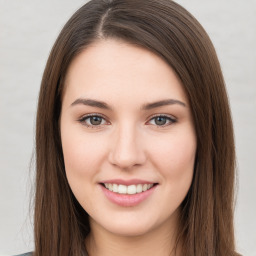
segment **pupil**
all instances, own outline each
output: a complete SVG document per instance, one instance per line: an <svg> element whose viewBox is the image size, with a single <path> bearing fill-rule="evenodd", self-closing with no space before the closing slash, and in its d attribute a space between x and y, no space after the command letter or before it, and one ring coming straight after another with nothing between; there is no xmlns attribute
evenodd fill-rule
<svg viewBox="0 0 256 256"><path fill-rule="evenodd" d="M164 125L166 122L166 118L164 117L157 117L156 120L156 124L159 125Z"/></svg>
<svg viewBox="0 0 256 256"><path fill-rule="evenodd" d="M97 125L101 124L102 118L101 117L93 116L95 117L91 117L90 120L91 124L93 125Z"/></svg>

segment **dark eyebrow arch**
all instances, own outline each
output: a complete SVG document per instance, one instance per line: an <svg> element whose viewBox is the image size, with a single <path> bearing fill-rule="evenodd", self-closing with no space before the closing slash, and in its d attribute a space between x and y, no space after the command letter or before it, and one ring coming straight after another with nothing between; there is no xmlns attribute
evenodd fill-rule
<svg viewBox="0 0 256 256"><path fill-rule="evenodd" d="M184 102L174 99L165 99L167 100L163 100L152 103L145 104L142 106L142 110L148 110L159 107L169 105L178 104L182 106L186 107L186 104Z"/></svg>
<svg viewBox="0 0 256 256"><path fill-rule="evenodd" d="M112 108L106 103L101 101L90 99L78 98L70 105L73 106L78 105L80 104L95 107L108 110L112 110ZM169 105L178 104L182 106L186 107L186 105L185 103L175 99L165 99L167 100L163 100L151 103L145 104L140 108L143 110L148 110L159 107Z"/></svg>
<svg viewBox="0 0 256 256"><path fill-rule="evenodd" d="M71 105L72 106L78 105L80 104L94 107L110 110L112 109L109 105L104 102L91 99L78 98L78 99L74 101Z"/></svg>

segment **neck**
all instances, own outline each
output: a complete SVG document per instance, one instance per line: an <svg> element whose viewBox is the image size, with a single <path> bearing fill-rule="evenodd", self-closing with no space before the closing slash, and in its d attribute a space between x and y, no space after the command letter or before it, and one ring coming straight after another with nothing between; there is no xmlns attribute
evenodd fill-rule
<svg viewBox="0 0 256 256"><path fill-rule="evenodd" d="M132 236L127 236L115 234L108 231L100 226L92 220L90 220L91 227L91 231L86 240L86 246L89 256L115 256L119 255L126 256L132 256L136 255L145 256L180 256L180 250L178 246L176 252L175 255L176 235L177 225L168 225L173 223L165 223L161 226L142 235ZM177 224L177 218L175 223Z"/></svg>

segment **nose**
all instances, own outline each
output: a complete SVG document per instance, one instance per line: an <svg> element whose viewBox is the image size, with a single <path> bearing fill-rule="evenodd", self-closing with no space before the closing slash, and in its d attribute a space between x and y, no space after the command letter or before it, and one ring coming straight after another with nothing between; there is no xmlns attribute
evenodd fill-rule
<svg viewBox="0 0 256 256"><path fill-rule="evenodd" d="M114 135L114 139L110 142L112 146L109 155L109 162L113 165L117 166L121 169L130 169L135 166L143 165L146 160L146 156L145 152L143 148L143 142L141 137L138 131L133 127L126 125L122 127L118 128Z"/></svg>

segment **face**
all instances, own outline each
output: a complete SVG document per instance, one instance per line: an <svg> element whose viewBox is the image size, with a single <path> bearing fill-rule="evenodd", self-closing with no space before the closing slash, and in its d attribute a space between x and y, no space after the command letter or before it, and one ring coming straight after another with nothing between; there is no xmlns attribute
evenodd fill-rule
<svg viewBox="0 0 256 256"><path fill-rule="evenodd" d="M89 215L91 224L115 234L131 236L136 235L142 235L166 225L171 225L176 222L179 208L191 185L196 149L196 138L189 103L180 81L172 69L159 57L147 50L124 42L113 40L103 40L93 44L77 56L70 65L65 82L60 125L62 143L66 173L69 184L76 198Z"/></svg>

